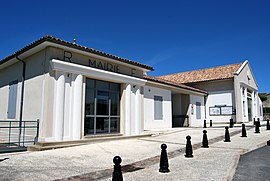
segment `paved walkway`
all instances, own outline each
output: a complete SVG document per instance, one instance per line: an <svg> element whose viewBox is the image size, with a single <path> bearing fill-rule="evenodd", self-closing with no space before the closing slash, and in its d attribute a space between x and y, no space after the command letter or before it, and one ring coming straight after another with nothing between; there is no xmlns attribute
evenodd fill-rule
<svg viewBox="0 0 270 181"><path fill-rule="evenodd" d="M270 132L265 130L265 127L261 127L261 134L255 134L253 128L247 131L248 137L244 138L240 137L241 127L240 125L230 129L232 142L228 143L223 143L224 130L224 126L207 128L210 148L200 148L202 136L202 128L184 128L172 129L161 132L155 132L155 136L134 139L118 140L67 148L37 152L28 152L13 154L0 155L0 160L4 158L10 158L0 163L0 180L54 180L58 179L73 180L111 180L111 175L113 166L112 159L115 155L120 155L123 161L122 163L124 172L123 176L125 180L218 180L231 179L237 165L240 154L250 151L264 145L269 138ZM171 173L162 174L158 172L159 165L160 145L165 142L168 147L170 169ZM189 159L184 157L184 152L187 135L191 135L194 152L194 158Z"/></svg>
<svg viewBox="0 0 270 181"><path fill-rule="evenodd" d="M260 148L250 152L241 156L240 159L236 172L234 176L233 181L245 181L264 180L269 180L270 176L270 162L269 158L270 152L270 146L264 146Z"/></svg>

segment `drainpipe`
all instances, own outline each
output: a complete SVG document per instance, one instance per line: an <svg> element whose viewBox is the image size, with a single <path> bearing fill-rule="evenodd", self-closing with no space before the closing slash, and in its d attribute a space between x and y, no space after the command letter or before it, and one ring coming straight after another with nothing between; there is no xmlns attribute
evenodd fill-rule
<svg viewBox="0 0 270 181"><path fill-rule="evenodd" d="M20 141L22 129L22 119L23 111L24 95L24 89L25 77L26 67L26 63L16 55L16 59L20 61L20 63L21 61L23 65L22 80L21 95L20 105L20 109L19 124L19 144L20 146Z"/></svg>

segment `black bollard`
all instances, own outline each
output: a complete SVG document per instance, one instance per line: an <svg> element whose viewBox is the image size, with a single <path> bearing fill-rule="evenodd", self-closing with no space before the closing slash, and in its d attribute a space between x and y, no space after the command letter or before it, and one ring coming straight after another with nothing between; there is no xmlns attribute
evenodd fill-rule
<svg viewBox="0 0 270 181"><path fill-rule="evenodd" d="M255 127L255 133L260 133L259 125L259 121L257 121Z"/></svg>
<svg viewBox="0 0 270 181"><path fill-rule="evenodd" d="M231 142L230 137L229 128L227 125L225 128L225 138L224 142Z"/></svg>
<svg viewBox="0 0 270 181"><path fill-rule="evenodd" d="M167 146L166 144L162 144L161 147L162 151L161 149L160 164L159 172L166 173L166 172L170 172L169 167L168 159L167 154L167 150L166 152Z"/></svg>
<svg viewBox="0 0 270 181"><path fill-rule="evenodd" d="M256 125L256 118L253 118L253 125Z"/></svg>
<svg viewBox="0 0 270 181"><path fill-rule="evenodd" d="M186 146L186 152L185 157L190 158L194 157L193 156L193 153L191 141L191 137L189 135L185 138L187 139Z"/></svg>
<svg viewBox="0 0 270 181"><path fill-rule="evenodd" d="M208 144L207 131L205 130L203 130L203 134L202 147L205 148L209 148Z"/></svg>
<svg viewBox="0 0 270 181"><path fill-rule="evenodd" d="M242 136L240 137L247 137L246 131L245 124L242 124Z"/></svg>
<svg viewBox="0 0 270 181"><path fill-rule="evenodd" d="M270 146L270 140L268 140L267 143L268 146Z"/></svg>
<svg viewBox="0 0 270 181"><path fill-rule="evenodd" d="M210 120L210 127L212 127L212 120Z"/></svg>
<svg viewBox="0 0 270 181"><path fill-rule="evenodd" d="M234 122L233 124L233 119L230 119L230 128L233 128Z"/></svg>
<svg viewBox="0 0 270 181"><path fill-rule="evenodd" d="M266 129L266 130L270 130L269 120L267 120Z"/></svg>
<svg viewBox="0 0 270 181"><path fill-rule="evenodd" d="M114 165L115 163L114 168L113 174L112 181L123 181L122 171L121 170L121 166L120 164L122 161L121 157L117 156L116 155L113 159L113 161Z"/></svg>
<svg viewBox="0 0 270 181"><path fill-rule="evenodd" d="M207 128L206 124L206 120L204 120L204 123L203 128Z"/></svg>
<svg viewBox="0 0 270 181"><path fill-rule="evenodd" d="M260 120L260 118L257 118L257 119L259 126L260 127L261 127Z"/></svg>

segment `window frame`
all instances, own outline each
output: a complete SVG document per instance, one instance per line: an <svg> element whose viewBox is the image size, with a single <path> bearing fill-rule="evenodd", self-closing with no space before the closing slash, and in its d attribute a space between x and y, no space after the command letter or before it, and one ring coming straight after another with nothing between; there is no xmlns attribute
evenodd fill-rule
<svg viewBox="0 0 270 181"><path fill-rule="evenodd" d="M163 97L158 95L154 95L154 120L163 120Z"/></svg>
<svg viewBox="0 0 270 181"><path fill-rule="evenodd" d="M201 102L196 102L196 119L200 120L201 118L202 120L202 115L201 106L202 106ZM199 116L198 117L198 115L199 115Z"/></svg>

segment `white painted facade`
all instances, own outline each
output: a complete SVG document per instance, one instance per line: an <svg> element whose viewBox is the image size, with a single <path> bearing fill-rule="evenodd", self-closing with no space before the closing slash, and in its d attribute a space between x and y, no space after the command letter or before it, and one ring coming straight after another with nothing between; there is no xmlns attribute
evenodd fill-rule
<svg viewBox="0 0 270 181"><path fill-rule="evenodd" d="M144 126L146 130L156 129L160 129L171 128L172 126L172 110L171 91L169 90L164 89L151 86L145 86L144 89ZM162 119L156 120L154 118L154 96L161 96L163 99L163 106Z"/></svg>
<svg viewBox="0 0 270 181"><path fill-rule="evenodd" d="M203 122L205 118L205 109L204 98L203 96L191 95L190 96L190 126L193 127L201 127L203 126ZM199 117L198 115L199 113Z"/></svg>
<svg viewBox="0 0 270 181"><path fill-rule="evenodd" d="M254 76L252 70L248 61L245 61L242 65L242 66L235 75L234 80L234 87L236 99L236 109L237 111L236 116L236 120L239 122L246 122L251 121L254 119L258 119L262 120L262 116L260 113L260 109L262 109L262 106L260 106L260 99L258 95L258 87Z"/></svg>
<svg viewBox="0 0 270 181"><path fill-rule="evenodd" d="M232 90L227 90L225 91L209 92L207 97L206 106L206 117L208 120L209 123L209 120L214 120L215 123L222 123L226 122L231 119L231 118L235 120L235 115L214 115L210 113L210 108L217 106L217 107L221 105L221 106L225 105L229 107L231 106L233 108L235 107L234 98L234 91Z"/></svg>

